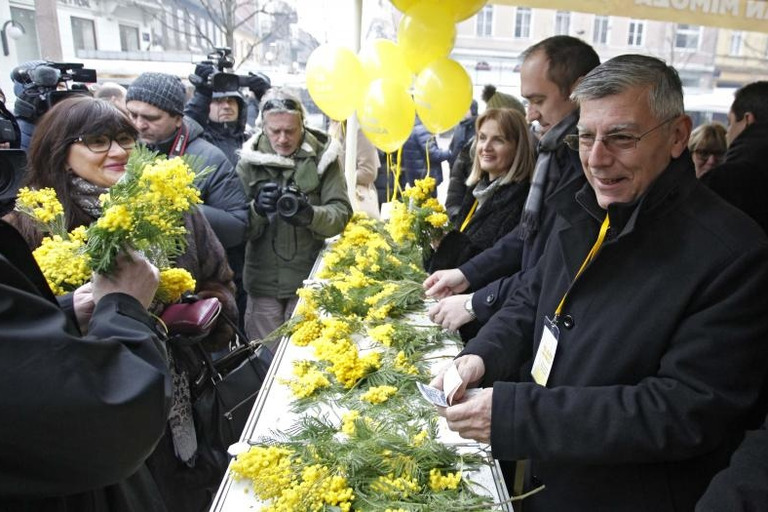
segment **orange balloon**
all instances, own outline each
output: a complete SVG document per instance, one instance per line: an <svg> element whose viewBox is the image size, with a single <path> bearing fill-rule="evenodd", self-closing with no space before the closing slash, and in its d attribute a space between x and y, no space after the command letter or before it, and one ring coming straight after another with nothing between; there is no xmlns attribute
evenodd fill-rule
<svg viewBox="0 0 768 512"><path fill-rule="evenodd" d="M418 73L431 61L448 55L453 47L455 41L456 31L453 13L441 4L431 1L425 1L415 5L404 15L399 24L397 38L398 44L402 49L406 62L414 73Z"/></svg>
<svg viewBox="0 0 768 512"><path fill-rule="evenodd" d="M427 130L433 133L443 133L458 123L463 118L470 106L472 98L472 87L471 78L462 65L448 57L438 59L428 64L417 77L414 83L414 100L417 112Z"/></svg>
<svg viewBox="0 0 768 512"><path fill-rule="evenodd" d="M368 139L378 148L387 153L395 151L407 140L413 128L415 117L415 107L412 99L408 92L395 82L385 78L372 81L364 96L362 104L357 113L361 128Z"/></svg>

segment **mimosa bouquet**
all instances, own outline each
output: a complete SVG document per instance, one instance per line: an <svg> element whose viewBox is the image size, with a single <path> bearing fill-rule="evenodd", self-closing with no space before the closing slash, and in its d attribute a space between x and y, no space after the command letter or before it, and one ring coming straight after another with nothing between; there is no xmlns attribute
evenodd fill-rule
<svg viewBox="0 0 768 512"><path fill-rule="evenodd" d="M53 189L48 188L37 190L22 188L17 195L16 210L30 216L47 236L33 253L53 292L58 295L70 292L89 281L92 271L109 274L114 268L119 251L134 249L143 253L161 272L161 281L155 300L162 303L176 302L183 292L194 290L195 281L186 270L171 267L171 261L186 249L184 214L201 201L194 183L196 175L192 170L193 162L183 157L169 159L138 146L130 155L123 178L101 196L102 215L87 227L81 226L67 232L63 208Z"/></svg>

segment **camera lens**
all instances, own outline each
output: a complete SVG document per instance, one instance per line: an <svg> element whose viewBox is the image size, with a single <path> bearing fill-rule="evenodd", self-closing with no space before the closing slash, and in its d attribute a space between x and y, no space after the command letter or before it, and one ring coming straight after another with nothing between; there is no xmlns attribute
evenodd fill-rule
<svg viewBox="0 0 768 512"><path fill-rule="evenodd" d="M286 192L277 200L276 205L277 211L282 215L286 217L290 217L296 214L298 210L299 206L299 202L298 198L294 193L290 192Z"/></svg>

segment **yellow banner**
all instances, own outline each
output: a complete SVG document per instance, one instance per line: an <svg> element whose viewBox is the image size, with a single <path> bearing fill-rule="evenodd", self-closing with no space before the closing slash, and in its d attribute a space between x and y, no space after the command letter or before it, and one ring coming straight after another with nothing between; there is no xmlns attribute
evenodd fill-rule
<svg viewBox="0 0 768 512"><path fill-rule="evenodd" d="M698 25L704 25L748 31L768 32L768 0L577 0L490 0L491 3L584 12L605 15L610 15L641 19L648 19Z"/></svg>

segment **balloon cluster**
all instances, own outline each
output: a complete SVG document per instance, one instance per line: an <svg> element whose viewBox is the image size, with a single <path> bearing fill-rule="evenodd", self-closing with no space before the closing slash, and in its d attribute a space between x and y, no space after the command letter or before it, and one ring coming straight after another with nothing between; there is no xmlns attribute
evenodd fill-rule
<svg viewBox="0 0 768 512"><path fill-rule="evenodd" d="M470 17L483 7L487 0L392 0L393 5L405 14L398 25L397 42L384 39L375 39L366 44L357 54L343 47L323 45L314 50L307 63L306 72L307 88L314 102L332 120L345 120L357 111L361 129L373 144L386 153L396 151L410 135L417 113L427 130L435 134L446 131L461 120L469 108L472 98L471 78L461 65L448 57L453 47L456 34L455 24Z"/></svg>

